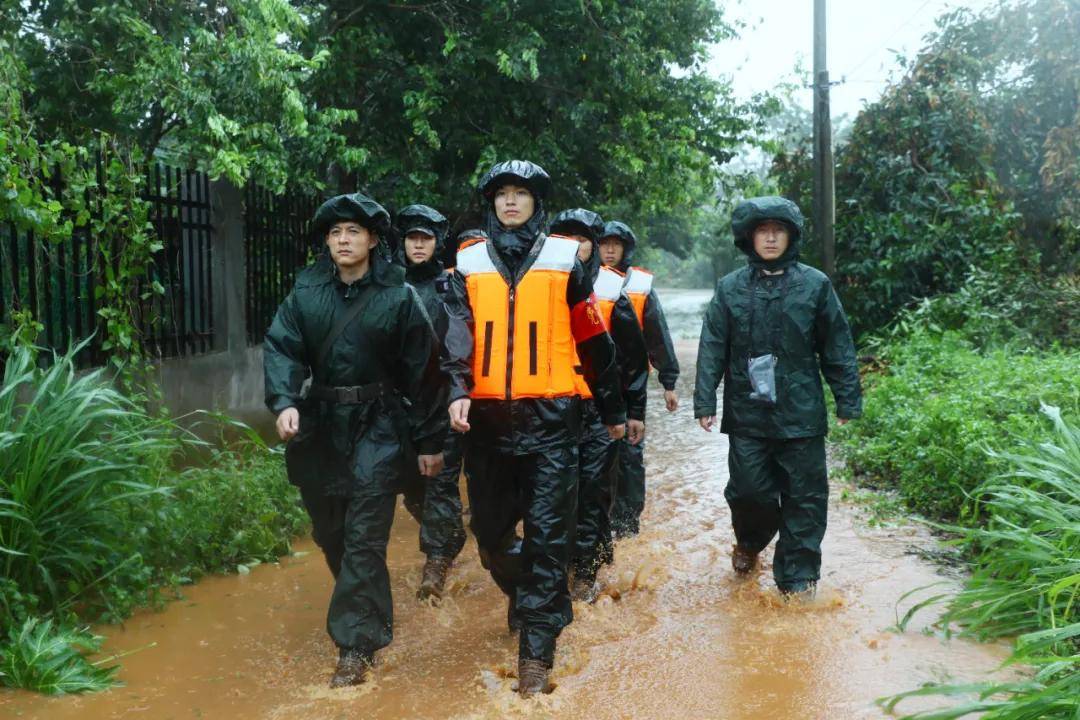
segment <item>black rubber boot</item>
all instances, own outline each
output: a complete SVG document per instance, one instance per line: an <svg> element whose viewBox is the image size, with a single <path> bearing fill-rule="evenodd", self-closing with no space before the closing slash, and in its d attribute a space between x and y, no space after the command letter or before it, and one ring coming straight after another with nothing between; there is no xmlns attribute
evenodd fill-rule
<svg viewBox="0 0 1080 720"><path fill-rule="evenodd" d="M520 659L518 674L519 678L518 691L521 696L526 698L537 694L552 692L549 680L550 669L542 660L528 659Z"/></svg>
<svg viewBox="0 0 1080 720"><path fill-rule="evenodd" d="M423 570L421 583L417 592L418 599L423 600L431 599L436 601L441 599L448 574L451 568L453 560L449 557L437 556L429 556L426 561Z"/></svg>
<svg viewBox="0 0 1080 720"><path fill-rule="evenodd" d="M732 558L732 566L734 571L740 575L747 575L754 571L757 565L757 561L758 553L737 544L733 547Z"/></svg>
<svg viewBox="0 0 1080 720"><path fill-rule="evenodd" d="M805 582L783 587L777 587L784 601L789 604L807 604L813 602L816 596L816 591L817 587L815 582Z"/></svg>
<svg viewBox="0 0 1080 720"><path fill-rule="evenodd" d="M597 599L599 592L599 586L596 580L596 575L595 571L582 571L580 570L575 572L570 591L572 601L592 603Z"/></svg>
<svg viewBox="0 0 1080 720"><path fill-rule="evenodd" d="M364 682L373 663L373 655L362 651L341 649L339 656L339 662L329 684L331 688L340 688L359 685Z"/></svg>

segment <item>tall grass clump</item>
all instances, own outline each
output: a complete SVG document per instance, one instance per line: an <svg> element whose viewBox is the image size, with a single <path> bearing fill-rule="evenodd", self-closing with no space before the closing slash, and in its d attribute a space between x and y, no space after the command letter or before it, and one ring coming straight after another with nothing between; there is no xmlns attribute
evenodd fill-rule
<svg viewBox="0 0 1080 720"><path fill-rule="evenodd" d="M137 608L162 602L168 592L207 573L241 570L254 563L270 561L289 551L290 540L306 527L307 519L294 488L287 481L281 454L270 449L251 428L223 416L212 416L212 422L242 433L242 441L203 442L176 422L148 414L139 398L129 398L117 390L104 371L77 374L73 360L78 347L40 367L34 349L18 344L7 354L0 394L0 684L52 693L102 689L114 683L114 668L91 662L85 655L99 651L101 639L84 629L88 623L121 621Z"/></svg>
<svg viewBox="0 0 1080 720"><path fill-rule="evenodd" d="M1019 636L1009 663L1029 666L1036 670L1032 678L1015 682L966 685L932 685L887 699L884 704L890 711L906 697L921 695L975 695L975 699L948 709L907 716L921 720L950 720L976 714L988 720L1074 720L1080 716L1080 428L1064 418L1058 408L1045 407L1054 427L1054 439L1010 453L991 452L1006 465L1006 470L978 488L979 510L987 519L981 527L948 529L961 533L960 541L970 553L973 572L962 591L951 600L941 621L964 635L982 639Z"/></svg>
<svg viewBox="0 0 1080 720"><path fill-rule="evenodd" d="M153 417L110 385L102 370L79 375L73 361L77 348L65 355L54 355L48 368L38 368L33 349L18 346L7 358L0 395L0 576L12 580L24 595L36 596L43 612L62 611L104 581L124 560L114 552L124 547L129 528L117 519L126 504L161 491L154 482L176 447L172 423Z"/></svg>

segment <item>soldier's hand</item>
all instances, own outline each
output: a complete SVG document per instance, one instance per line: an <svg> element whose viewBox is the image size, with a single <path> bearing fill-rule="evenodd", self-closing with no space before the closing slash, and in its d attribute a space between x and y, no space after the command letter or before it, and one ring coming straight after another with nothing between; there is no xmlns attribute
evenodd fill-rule
<svg viewBox="0 0 1080 720"><path fill-rule="evenodd" d="M456 431L464 433L469 431L471 426L468 422L468 416L472 401L468 398L461 398L450 403L448 411L450 416L451 426Z"/></svg>
<svg viewBox="0 0 1080 720"><path fill-rule="evenodd" d="M627 440L633 445L638 445L643 440L645 433L645 426L644 422L640 420L630 419L627 423Z"/></svg>
<svg viewBox="0 0 1080 720"><path fill-rule="evenodd" d="M289 407L284 410L277 416L276 423L276 429L279 436L283 441L287 441L297 434L299 430L299 413L297 408L293 407Z"/></svg>
<svg viewBox="0 0 1080 720"><path fill-rule="evenodd" d="M431 455L418 455L418 467L421 475L429 477L435 477L440 473L444 466L444 457L442 452Z"/></svg>
<svg viewBox="0 0 1080 720"><path fill-rule="evenodd" d="M699 425L701 426L704 431L710 432L716 421L716 415L698 418Z"/></svg>
<svg viewBox="0 0 1080 720"><path fill-rule="evenodd" d="M670 412L674 412L678 406L678 398L676 392L673 390L664 390L664 399L667 411Z"/></svg>
<svg viewBox="0 0 1080 720"><path fill-rule="evenodd" d="M837 424L838 426L842 426L848 423L850 419L848 418L837 418Z"/></svg>
<svg viewBox="0 0 1080 720"><path fill-rule="evenodd" d="M617 425L608 425L606 426L608 434L611 440L621 440L626 434L626 424L619 424Z"/></svg>

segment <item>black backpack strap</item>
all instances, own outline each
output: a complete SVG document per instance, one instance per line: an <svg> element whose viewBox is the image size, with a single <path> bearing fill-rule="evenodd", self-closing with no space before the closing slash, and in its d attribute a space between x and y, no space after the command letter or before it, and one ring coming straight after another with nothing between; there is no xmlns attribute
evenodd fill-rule
<svg viewBox="0 0 1080 720"><path fill-rule="evenodd" d="M313 368L322 368L325 361L333 344L345 329L363 310L374 293L375 284L371 283L364 288L350 307L340 316L323 341L316 358Z"/></svg>

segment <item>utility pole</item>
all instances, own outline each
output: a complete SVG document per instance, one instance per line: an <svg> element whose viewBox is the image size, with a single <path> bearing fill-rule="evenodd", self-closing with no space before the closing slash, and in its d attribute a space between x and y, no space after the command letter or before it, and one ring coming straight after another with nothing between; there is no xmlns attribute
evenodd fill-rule
<svg viewBox="0 0 1080 720"><path fill-rule="evenodd" d="M832 278L835 273L835 239L834 232L835 210L835 193L829 93L830 85L826 56L826 0L814 0L814 46L813 79L814 96L813 125L814 140L813 151L813 224L822 248L823 271Z"/></svg>

